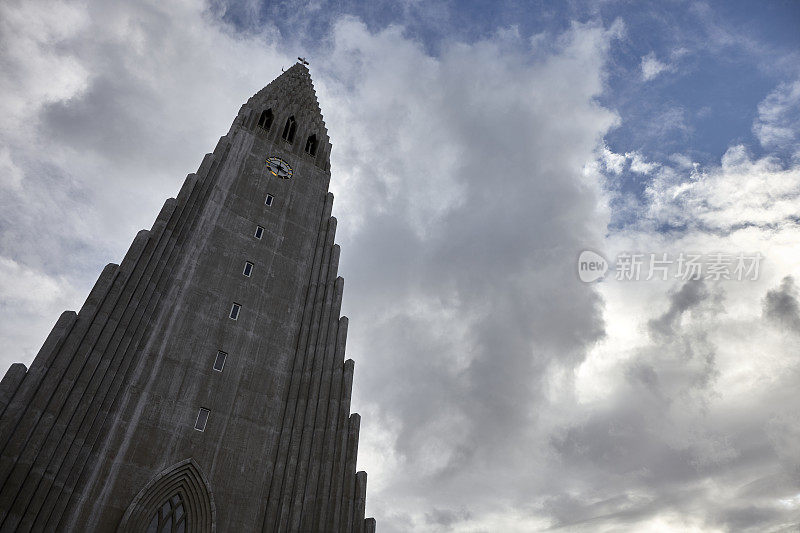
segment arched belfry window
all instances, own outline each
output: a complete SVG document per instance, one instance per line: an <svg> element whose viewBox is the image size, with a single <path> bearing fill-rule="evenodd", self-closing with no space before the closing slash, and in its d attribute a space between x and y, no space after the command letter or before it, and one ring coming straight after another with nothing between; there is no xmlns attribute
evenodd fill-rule
<svg viewBox="0 0 800 533"><path fill-rule="evenodd" d="M271 108L266 110L262 111L258 123L259 127L265 130L269 130L272 124L274 117Z"/></svg>
<svg viewBox="0 0 800 533"><path fill-rule="evenodd" d="M282 138L290 143L293 143L295 134L296 133L297 123L294 116L290 116L287 120L282 134Z"/></svg>
<svg viewBox="0 0 800 533"><path fill-rule="evenodd" d="M117 533L216 533L216 515L214 499L207 481L194 460L187 459L164 470L148 482L138 493L122 517Z"/></svg>
<svg viewBox="0 0 800 533"><path fill-rule="evenodd" d="M316 155L318 145L318 141L316 136L317 135L313 134L308 137L305 147L305 151L312 156Z"/></svg>
<svg viewBox="0 0 800 533"><path fill-rule="evenodd" d="M149 525L146 533L187 533L188 529L185 509L183 503L183 499L180 493L176 493L170 498L155 512Z"/></svg>

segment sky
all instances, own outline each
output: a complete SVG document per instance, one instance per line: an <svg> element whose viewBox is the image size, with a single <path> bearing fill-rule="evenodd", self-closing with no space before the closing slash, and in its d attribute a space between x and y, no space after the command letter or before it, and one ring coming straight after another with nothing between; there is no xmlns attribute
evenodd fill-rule
<svg viewBox="0 0 800 533"><path fill-rule="evenodd" d="M2 366L31 361L62 310L79 308L105 263L120 261L137 230L150 227L164 200L172 196L229 127L241 104L301 56L307 58L332 144L332 189L346 286L343 311L350 319L348 355L356 361L352 409L362 415L358 468L368 471L367 515L376 517L380 532L677 531L796 531L800 517L800 98L800 3L792 1L738 2L520 1L200 1L6 0L0 6L0 330ZM603 277L586 282L578 260L584 250L608 269Z"/></svg>

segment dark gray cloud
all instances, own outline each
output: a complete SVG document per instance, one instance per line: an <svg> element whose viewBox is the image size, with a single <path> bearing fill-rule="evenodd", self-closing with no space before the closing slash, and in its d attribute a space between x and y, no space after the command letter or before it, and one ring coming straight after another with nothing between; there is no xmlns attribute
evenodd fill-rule
<svg viewBox="0 0 800 533"><path fill-rule="evenodd" d="M443 526L447 528L460 522L467 520L471 517L471 513L465 510L456 511L448 509L443 509L433 508L430 512L426 513L426 519L428 523L432 525Z"/></svg>
<svg viewBox="0 0 800 533"><path fill-rule="evenodd" d="M766 318L776 324L796 332L800 332L800 305L798 305L798 291L792 276L787 276L782 281L778 288L768 291L763 301L763 313Z"/></svg>
<svg viewBox="0 0 800 533"><path fill-rule="evenodd" d="M709 294L703 280L694 280L688 282L681 286L679 290L673 293L670 298L670 307L664 314L655 319L651 319L647 324L652 335L668 337L673 334L677 323L680 319L684 312L696 306L704 300Z"/></svg>

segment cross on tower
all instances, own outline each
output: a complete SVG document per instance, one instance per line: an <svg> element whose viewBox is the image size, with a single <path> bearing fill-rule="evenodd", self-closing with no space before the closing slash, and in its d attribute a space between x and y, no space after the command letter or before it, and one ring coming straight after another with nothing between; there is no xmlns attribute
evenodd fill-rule
<svg viewBox="0 0 800 533"><path fill-rule="evenodd" d="M298 57L298 61L305 65L309 65L310 64L306 61L305 57Z"/></svg>

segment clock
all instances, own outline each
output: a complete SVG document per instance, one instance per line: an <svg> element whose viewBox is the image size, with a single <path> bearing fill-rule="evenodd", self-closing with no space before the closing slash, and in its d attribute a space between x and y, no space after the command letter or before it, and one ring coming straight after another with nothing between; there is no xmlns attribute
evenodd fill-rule
<svg viewBox="0 0 800 533"><path fill-rule="evenodd" d="M291 178L293 174L293 170L285 161L278 157L268 157L266 161L267 168L271 174L280 178L287 179Z"/></svg>

